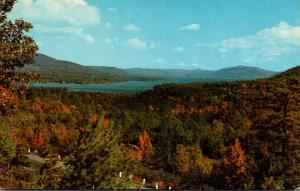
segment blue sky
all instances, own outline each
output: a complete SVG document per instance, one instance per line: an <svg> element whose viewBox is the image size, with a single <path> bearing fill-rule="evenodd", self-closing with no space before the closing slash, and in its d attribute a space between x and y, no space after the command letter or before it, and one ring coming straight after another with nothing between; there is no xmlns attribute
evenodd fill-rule
<svg viewBox="0 0 300 191"><path fill-rule="evenodd" d="M19 0L10 16L10 19L23 18L32 23L34 28L30 33L38 43L41 53L60 59L73 61L83 65L92 65L111 66L123 68L139 67L144 68L173 68L196 69L208 69L212 70L239 65L254 66L277 71L283 70L300 64L300 0L153 0Z"/></svg>

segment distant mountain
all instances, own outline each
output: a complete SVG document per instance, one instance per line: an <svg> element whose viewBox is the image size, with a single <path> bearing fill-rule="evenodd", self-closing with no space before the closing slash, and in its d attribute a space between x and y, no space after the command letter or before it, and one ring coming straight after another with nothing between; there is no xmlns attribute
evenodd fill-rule
<svg viewBox="0 0 300 191"><path fill-rule="evenodd" d="M215 78L224 79L232 79L236 80L239 79L243 79L248 80L253 79L268 78L278 73L275 72L266 70L255 67L239 66L235 67L232 67L219 70L214 72L214 74Z"/></svg>
<svg viewBox="0 0 300 191"><path fill-rule="evenodd" d="M110 73L108 69L104 70L96 70L96 69L84 66L71 62L59 60L52 58L42 54L38 54L36 57L36 64L26 66L21 70L26 71L33 71L39 73L43 82L74 83L100 83L115 82L126 81L132 79L129 75L121 73L111 72Z"/></svg>
<svg viewBox="0 0 300 191"><path fill-rule="evenodd" d="M128 74L135 75L139 74L143 76L152 77L159 77L171 79L201 79L206 80L204 79L219 80L246 80L263 78L267 78L272 76L276 74L276 72L264 70L259 68L254 67L240 66L236 66L238 67L233 67L221 69L216 71L204 70L194 70L172 69L141 69L137 68L129 69L124 69Z"/></svg>
<svg viewBox="0 0 300 191"><path fill-rule="evenodd" d="M210 80L214 81L223 80L246 80L266 78L276 75L276 72L269 71L254 67L239 66L221 69L216 71L202 70L199 69L195 70L173 69L145 69L141 68L123 69L114 67L100 66L85 66L75 63L67 61L58 60L42 54L38 54L36 57L36 63L22 68L22 71L33 71L40 74L42 83L43 82L72 83L83 83L87 84L92 83L100 83L119 82L133 80L157 80L162 79L171 80L201 81Z"/></svg>
<svg viewBox="0 0 300 191"><path fill-rule="evenodd" d="M136 68L133 68L129 69L124 69L124 71L131 75L139 75L149 77L158 77L171 79L174 78L184 78L192 71L181 69L152 69Z"/></svg>
<svg viewBox="0 0 300 191"><path fill-rule="evenodd" d="M128 73L121 69L115 67L99 66L87 66L90 68L103 72L112 74L124 76L131 77Z"/></svg>

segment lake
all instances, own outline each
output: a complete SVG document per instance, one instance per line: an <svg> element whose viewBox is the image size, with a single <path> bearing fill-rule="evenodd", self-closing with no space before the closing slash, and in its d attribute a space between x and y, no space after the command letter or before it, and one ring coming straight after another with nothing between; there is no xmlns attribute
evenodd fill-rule
<svg viewBox="0 0 300 191"><path fill-rule="evenodd" d="M93 92L97 92L118 93L123 93L130 94L140 92L151 89L153 89L154 86L163 84L174 83L186 83L198 81L196 80L177 79L179 80L172 80L150 81L131 81L115 83L97 84L73 84L51 83L36 83L32 85L33 87L50 88L66 88L70 91L76 91Z"/></svg>

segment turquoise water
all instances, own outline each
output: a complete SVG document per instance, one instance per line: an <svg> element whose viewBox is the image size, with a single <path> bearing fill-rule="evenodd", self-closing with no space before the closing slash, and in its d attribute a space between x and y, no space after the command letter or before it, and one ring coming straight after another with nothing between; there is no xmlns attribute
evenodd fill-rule
<svg viewBox="0 0 300 191"><path fill-rule="evenodd" d="M52 88L66 88L71 91L75 91L94 92L98 92L119 93L134 93L143 91L151 89L155 86L158 85L172 83L186 83L191 82L193 81L181 80L168 80L170 81L164 80L166 81L130 81L117 83L103 84L71 84L49 83L37 83L32 85L33 87Z"/></svg>

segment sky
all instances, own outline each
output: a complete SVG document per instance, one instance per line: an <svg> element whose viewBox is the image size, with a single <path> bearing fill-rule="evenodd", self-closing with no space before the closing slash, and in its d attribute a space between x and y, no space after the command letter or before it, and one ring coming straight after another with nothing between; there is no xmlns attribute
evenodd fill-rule
<svg viewBox="0 0 300 191"><path fill-rule="evenodd" d="M22 18L32 23L34 27L29 34L34 38L39 46L39 52L58 59L72 61L83 65L108 66L123 68L170 68L216 70L227 67L242 65L261 68L276 71L282 71L300 64L300 0L19 0L9 16L12 20Z"/></svg>

